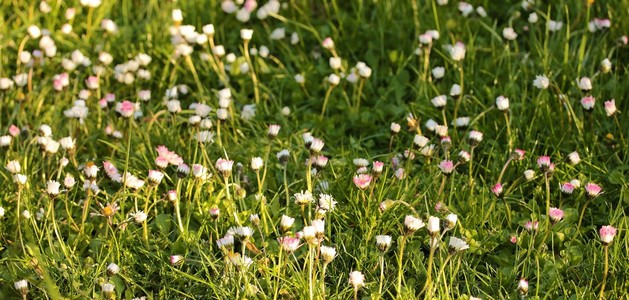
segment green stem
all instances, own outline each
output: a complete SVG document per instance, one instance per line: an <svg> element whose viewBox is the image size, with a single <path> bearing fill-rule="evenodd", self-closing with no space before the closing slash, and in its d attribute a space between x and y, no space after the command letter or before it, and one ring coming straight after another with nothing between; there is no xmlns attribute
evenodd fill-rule
<svg viewBox="0 0 629 300"><path fill-rule="evenodd" d="M326 111L327 104L329 100L330 95L333 89L334 89L334 85L329 85L331 86L327 89L324 100L321 113L320 118L323 118Z"/></svg>
<svg viewBox="0 0 629 300"><path fill-rule="evenodd" d="M599 299L604 299L604 292L607 278L608 274L608 245L605 245L604 248L604 254L605 258L604 263L604 268L603 279L601 289L599 295Z"/></svg>
<svg viewBox="0 0 629 300"><path fill-rule="evenodd" d="M404 236L403 235L400 239L399 245L398 262L398 272L397 283L396 287L398 298L400 298L401 292L402 275L403 275L402 271L403 265L403 256L406 239L408 237Z"/></svg>

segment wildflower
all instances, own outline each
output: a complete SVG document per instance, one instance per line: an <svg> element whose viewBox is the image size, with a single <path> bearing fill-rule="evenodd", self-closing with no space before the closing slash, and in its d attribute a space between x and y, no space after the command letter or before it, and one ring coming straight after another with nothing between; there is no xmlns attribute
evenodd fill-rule
<svg viewBox="0 0 629 300"><path fill-rule="evenodd" d="M364 281L365 279L364 275L359 271L352 271L349 275L349 282L353 287L355 291L356 292L357 292L359 288L364 287L365 285Z"/></svg>
<svg viewBox="0 0 629 300"><path fill-rule="evenodd" d="M329 65L333 70L337 70L341 68L342 66L342 62L341 58L337 57L330 57L329 60Z"/></svg>
<svg viewBox="0 0 629 300"><path fill-rule="evenodd" d="M473 6L470 4L466 2L461 1L458 5L458 9L462 14L464 17L468 17L474 10Z"/></svg>
<svg viewBox="0 0 629 300"><path fill-rule="evenodd" d="M413 142L416 147L420 149L423 148L427 145L430 140L424 136L422 135L416 134L414 138Z"/></svg>
<svg viewBox="0 0 629 300"><path fill-rule="evenodd" d="M280 221L280 228L282 232L286 232L290 230L294 223L295 219L291 217L284 215L282 215L282 217Z"/></svg>
<svg viewBox="0 0 629 300"><path fill-rule="evenodd" d="M584 91L590 91L592 88L592 83L589 77L581 77L581 78L577 80L577 84L580 90Z"/></svg>
<svg viewBox="0 0 629 300"><path fill-rule="evenodd" d="M298 249L300 245L300 243L299 245L300 239L295 237L290 237L286 236L288 237L280 237L277 239L283 251L285 251L289 253L291 253Z"/></svg>
<svg viewBox="0 0 629 300"><path fill-rule="evenodd" d="M468 249L469 249L469 247L468 243L461 239L456 237L450 237L449 243L449 247L453 253L454 252L462 251Z"/></svg>
<svg viewBox="0 0 629 300"><path fill-rule="evenodd" d="M324 49L330 50L334 49L335 45L333 40L329 37L327 37L322 41L322 45Z"/></svg>
<svg viewBox="0 0 629 300"><path fill-rule="evenodd" d="M528 22L532 24L537 23L538 19L539 19L538 15L534 12L533 11L530 15L529 13L528 19L527 17Z"/></svg>
<svg viewBox="0 0 629 300"><path fill-rule="evenodd" d="M320 155L319 155L315 157L311 157L311 161L314 165L316 168L320 169L324 168L327 164L329 159L327 157Z"/></svg>
<svg viewBox="0 0 629 300"><path fill-rule="evenodd" d="M441 109L445 107L447 100L447 99L445 95L439 95L431 100L432 104L437 108Z"/></svg>
<svg viewBox="0 0 629 300"><path fill-rule="evenodd" d="M519 295L526 296L528 293L529 285L527 280L523 278L519 280L518 285L518 292L521 294Z"/></svg>
<svg viewBox="0 0 629 300"><path fill-rule="evenodd" d="M575 186L568 182L561 184L560 189L562 193L567 194L572 194L574 190Z"/></svg>
<svg viewBox="0 0 629 300"><path fill-rule="evenodd" d="M445 219L446 221L446 228L449 230L453 229L456 225L458 218L459 217L455 214L451 214L448 214Z"/></svg>
<svg viewBox="0 0 629 300"><path fill-rule="evenodd" d="M356 186L360 189L362 190L366 189L370 185L372 178L372 176L367 174L361 174L353 177L353 181Z"/></svg>
<svg viewBox="0 0 629 300"><path fill-rule="evenodd" d="M21 280L14 283L14 286L17 291L19 291L23 298L26 299L26 295L27 295L29 291L28 286L28 281L26 280Z"/></svg>
<svg viewBox="0 0 629 300"><path fill-rule="evenodd" d="M169 201L173 202L177 200L178 199L178 195L176 190L170 190L166 193L166 197Z"/></svg>
<svg viewBox="0 0 629 300"><path fill-rule="evenodd" d="M304 205L310 203L314 201L314 198L311 192L307 190L305 191L300 191L299 193L295 193L294 195L295 201L296 204L300 205Z"/></svg>
<svg viewBox="0 0 629 300"><path fill-rule="evenodd" d="M492 194L493 192L496 197L501 197L503 192L503 187L501 183L497 183L491 188Z"/></svg>
<svg viewBox="0 0 629 300"><path fill-rule="evenodd" d="M561 29L563 26L563 22L559 21L551 20L549 20L547 24L547 27L549 31L554 32L561 30Z"/></svg>
<svg viewBox="0 0 629 300"><path fill-rule="evenodd" d="M149 182L155 185L158 185L162 180L164 176L164 175L161 171L155 170L149 170L148 173L148 178Z"/></svg>
<svg viewBox="0 0 629 300"><path fill-rule="evenodd" d="M170 264L173 266L177 266L183 264L184 259L183 256L179 255L171 255L169 258Z"/></svg>
<svg viewBox="0 0 629 300"><path fill-rule="evenodd" d="M321 152L322 149L324 145L324 143L321 139L315 138L314 138L311 143L309 147L311 151L312 152L317 153Z"/></svg>
<svg viewBox="0 0 629 300"><path fill-rule="evenodd" d="M17 173L21 172L21 166L19 162L20 161L14 160L10 161L9 161L5 167L6 170L13 174L17 174Z"/></svg>
<svg viewBox="0 0 629 300"><path fill-rule="evenodd" d="M464 59L466 52L465 46L462 42L458 42L453 46L451 47L450 52L451 58L455 61L460 61Z"/></svg>
<svg viewBox="0 0 629 300"><path fill-rule="evenodd" d="M607 115L609 117L613 116L616 112L617 111L615 101L615 99L610 99L612 100L605 101L604 104L604 108Z"/></svg>
<svg viewBox="0 0 629 300"><path fill-rule="evenodd" d="M241 29L240 33L241 37L244 41L247 41L251 40L253 34L253 30L251 29Z"/></svg>
<svg viewBox="0 0 629 300"><path fill-rule="evenodd" d="M509 109L509 100L508 98L501 95L502 96L498 96L495 101L496 102L496 106L498 109L499 110L504 112L505 111Z"/></svg>
<svg viewBox="0 0 629 300"><path fill-rule="evenodd" d="M608 73L611 71L612 65L611 61L607 58L605 58L600 64L600 68L602 73Z"/></svg>
<svg viewBox="0 0 629 300"><path fill-rule="evenodd" d="M579 188L581 183L580 182L578 179L574 179L569 182L576 188Z"/></svg>
<svg viewBox="0 0 629 300"><path fill-rule="evenodd" d="M578 164L581 160L579 155L578 152L574 151L567 155L567 159L570 164L574 165Z"/></svg>
<svg viewBox="0 0 629 300"><path fill-rule="evenodd" d="M323 239L325 231L325 224L324 220L318 219L311 221L311 225L314 229L316 238L320 240Z"/></svg>
<svg viewBox="0 0 629 300"><path fill-rule="evenodd" d="M602 188L598 185L594 183L587 183L585 186L586 196L590 199L592 199L600 195Z"/></svg>
<svg viewBox="0 0 629 300"><path fill-rule="evenodd" d="M373 164L372 168L372 172L375 174L381 174L383 170L384 164L383 162L378 161L374 161Z"/></svg>
<svg viewBox="0 0 629 300"><path fill-rule="evenodd" d="M233 235L229 234L227 234L222 238L218 239L216 243L219 248L226 249L230 247L234 244L234 239Z"/></svg>
<svg viewBox="0 0 629 300"><path fill-rule="evenodd" d="M107 273L110 277L115 275L119 273L120 269L118 265L114 263L110 263L107 267Z"/></svg>
<svg viewBox="0 0 629 300"><path fill-rule="evenodd" d="M458 128L465 127L469 125L470 119L469 117L458 117L453 121L453 125Z"/></svg>
<svg viewBox="0 0 629 300"><path fill-rule="evenodd" d="M325 265L331 262L336 256L336 249L332 247L325 246L321 246L320 249L320 254Z"/></svg>
<svg viewBox="0 0 629 300"><path fill-rule="evenodd" d="M459 161L461 163L465 163L470 161L471 156L467 151L461 150L458 155Z"/></svg>
<svg viewBox="0 0 629 300"><path fill-rule="evenodd" d="M24 210L21 215L23 215L21 216L25 219L30 219L31 215L31 214L28 210Z"/></svg>
<svg viewBox="0 0 629 300"><path fill-rule="evenodd" d="M539 89L546 89L548 88L550 84L550 80L544 75L537 75L534 81L533 80L533 85Z"/></svg>
<svg viewBox="0 0 629 300"><path fill-rule="evenodd" d="M443 67L434 67L431 72L434 78L436 79L440 79L444 77L445 73L445 68Z"/></svg>
<svg viewBox="0 0 629 300"><path fill-rule="evenodd" d="M330 211L334 210L335 206L336 206L337 202L331 195L325 194L320 194L319 197L318 203L318 207L324 210L325 211Z"/></svg>
<svg viewBox="0 0 629 300"><path fill-rule="evenodd" d="M581 102L583 109L589 112L590 112L593 110L595 103L595 98L591 96L587 96L583 98L582 97Z"/></svg>
<svg viewBox="0 0 629 300"><path fill-rule="evenodd" d="M552 207L551 207L549 211L549 216L553 224L558 222L561 221L564 216L564 211L558 208Z"/></svg>
<svg viewBox="0 0 629 300"><path fill-rule="evenodd" d="M529 231L536 231L538 230L539 222L537 221L527 221L529 222L525 223L524 228Z"/></svg>
<svg viewBox="0 0 629 300"><path fill-rule="evenodd" d="M376 238L376 244L379 251L384 252L385 252L390 248L392 240L392 237L388 235L377 235Z"/></svg>
<svg viewBox="0 0 629 300"><path fill-rule="evenodd" d="M538 166L542 172L546 173L555 171L554 170L554 165L555 164L551 163L551 160L549 156L540 156L537 161Z"/></svg>
<svg viewBox="0 0 629 300"><path fill-rule="evenodd" d="M470 131L468 135L468 143L473 147L477 146L482 140L483 139L483 135L481 132L473 130L474 131Z"/></svg>
<svg viewBox="0 0 629 300"><path fill-rule="evenodd" d="M229 177L231 174L233 166L234 161L221 158L219 158L216 163L216 169L222 173L224 177Z"/></svg>
<svg viewBox="0 0 629 300"><path fill-rule="evenodd" d="M601 242L606 246L610 244L615 236L617 232L617 229L612 226L607 225L609 226L602 226L599 231Z"/></svg>
<svg viewBox="0 0 629 300"><path fill-rule="evenodd" d="M251 214L249 220L253 226L257 226L256 227L260 225L260 219L258 214Z"/></svg>
<svg viewBox="0 0 629 300"><path fill-rule="evenodd" d="M289 156L290 155L288 150L286 149L284 149L282 150L276 154L276 156L280 162L280 163L285 164L288 162Z"/></svg>
<svg viewBox="0 0 629 300"><path fill-rule="evenodd" d="M260 157L255 157L251 159L251 168L255 171L256 171L260 170L264 163L262 158Z"/></svg>
<svg viewBox="0 0 629 300"><path fill-rule="evenodd" d="M428 222L427 229L432 237L436 237L440 232L440 222L439 218L432 216L430 216Z"/></svg>
<svg viewBox="0 0 629 300"><path fill-rule="evenodd" d="M510 241L512 244L516 244L517 242L517 236L513 235L510 237Z"/></svg>
<svg viewBox="0 0 629 300"><path fill-rule="evenodd" d="M394 176L398 179L401 180L405 178L405 172L403 168L399 168L394 172Z"/></svg>
<svg viewBox="0 0 629 300"><path fill-rule="evenodd" d="M129 216L134 219L134 220L137 224L141 224L146 221L147 217L147 215L144 211L140 210L134 213L129 213Z"/></svg>
<svg viewBox="0 0 629 300"><path fill-rule="evenodd" d="M4 217L5 213L5 209L2 207L0 207L0 218Z"/></svg>
<svg viewBox="0 0 629 300"><path fill-rule="evenodd" d="M276 137L278 134L281 128L281 126L276 124L270 124L268 130L268 137L272 139Z"/></svg>
<svg viewBox="0 0 629 300"><path fill-rule="evenodd" d="M420 219L416 218L415 217L411 215L407 215L404 222L405 234L410 235L414 233L416 231L424 227L425 223Z"/></svg>
<svg viewBox="0 0 629 300"><path fill-rule="evenodd" d="M46 190L47 194L51 196L55 196L59 194L60 193L60 189L59 191L61 185L59 182L51 180L50 180L47 182L47 186Z"/></svg>
<svg viewBox="0 0 629 300"><path fill-rule="evenodd" d="M61 139L60 138L59 142L62 148L67 151L71 151L74 150L75 146L75 140L71 137L65 137Z"/></svg>
<svg viewBox="0 0 629 300"><path fill-rule="evenodd" d="M505 39L510 40L514 40L516 39L518 35L514 30L512 27L507 27L503 29L502 34Z"/></svg>
<svg viewBox="0 0 629 300"><path fill-rule="evenodd" d="M457 84L453 84L450 90L450 96L455 97L460 95L461 93L461 86Z"/></svg>

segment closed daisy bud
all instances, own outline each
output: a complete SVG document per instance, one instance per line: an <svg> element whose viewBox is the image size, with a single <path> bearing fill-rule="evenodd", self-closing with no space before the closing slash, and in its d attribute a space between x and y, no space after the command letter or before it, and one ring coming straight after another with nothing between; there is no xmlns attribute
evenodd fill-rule
<svg viewBox="0 0 629 300"><path fill-rule="evenodd" d="M576 188L580 188L581 184L579 180L578 179L574 179L569 182Z"/></svg>
<svg viewBox="0 0 629 300"><path fill-rule="evenodd" d="M368 174L361 174L353 177L353 181L356 186L360 189L362 190L366 189L370 185L372 178L372 176Z"/></svg>
<svg viewBox="0 0 629 300"><path fill-rule="evenodd" d="M493 192L496 197L501 197L503 192L503 187L501 183L497 183L491 188L492 194Z"/></svg>
<svg viewBox="0 0 629 300"><path fill-rule="evenodd" d="M190 171L190 167L186 164L184 163L177 165L177 174L179 178L184 178L189 175Z"/></svg>
<svg viewBox="0 0 629 300"><path fill-rule="evenodd" d="M322 148L324 147L324 143L323 140L316 138L314 138L311 143L309 148L313 153L317 153L321 152Z"/></svg>
<svg viewBox="0 0 629 300"><path fill-rule="evenodd" d="M246 41L248 41L252 39L253 31L252 29L241 29L240 34L242 39Z"/></svg>
<svg viewBox="0 0 629 300"><path fill-rule="evenodd" d="M405 218L404 225L405 233L406 235L410 235L414 233L416 231L424 227L425 223L421 220L411 215L407 215Z"/></svg>
<svg viewBox="0 0 629 300"><path fill-rule="evenodd" d="M444 77L445 73L445 68L443 67L434 67L431 72L433 76L433 78L438 79L440 79Z"/></svg>
<svg viewBox="0 0 629 300"><path fill-rule="evenodd" d="M327 37L322 41L322 45L324 49L330 50L334 49L335 45L333 40L329 37Z"/></svg>
<svg viewBox="0 0 629 300"><path fill-rule="evenodd" d="M86 163L84 168L83 171L84 175L89 179L95 179L98 171L98 167L92 162L87 162L89 163Z"/></svg>
<svg viewBox="0 0 629 300"><path fill-rule="evenodd" d="M568 154L567 159L570 164L574 165L578 164L581 160L579 155L578 152L575 151Z"/></svg>
<svg viewBox="0 0 629 300"><path fill-rule="evenodd" d="M612 65L611 61L607 58L605 58L600 64L600 68L602 73L608 73L611 71Z"/></svg>
<svg viewBox="0 0 629 300"><path fill-rule="evenodd" d="M392 240L392 237L388 235L377 235L376 238L376 244L379 251L384 252L385 252L390 248Z"/></svg>
<svg viewBox="0 0 629 300"><path fill-rule="evenodd" d="M394 135L398 134L401 129L401 125L397 123L393 122L390 126L390 131L392 135Z"/></svg>
<svg viewBox="0 0 629 300"><path fill-rule="evenodd" d="M313 220L311 223L312 227L314 227L315 233L315 237L320 240L322 240L324 236L325 232L325 224L324 220L318 219L317 220Z"/></svg>
<svg viewBox="0 0 629 300"><path fill-rule="evenodd" d="M610 244L615 236L617 232L617 229L612 226L607 225L609 226L602 226L599 231L600 238L602 243L606 246Z"/></svg>
<svg viewBox="0 0 629 300"><path fill-rule="evenodd" d="M251 161L251 168L255 171L257 171L261 169L264 163L262 158L260 157L253 157Z"/></svg>
<svg viewBox="0 0 629 300"><path fill-rule="evenodd" d="M55 196L59 194L60 193L60 189L59 191L61 185L59 182L51 180L50 180L47 182L47 186L46 190L47 194L51 196Z"/></svg>
<svg viewBox="0 0 629 300"><path fill-rule="evenodd" d="M445 219L446 221L446 228L449 230L453 229L456 225L458 218L459 217L455 214L451 214L448 214Z"/></svg>
<svg viewBox="0 0 629 300"><path fill-rule="evenodd" d="M457 84L453 84L450 91L450 96L455 97L460 95L461 93L461 86Z"/></svg>
<svg viewBox="0 0 629 300"><path fill-rule="evenodd" d="M532 180L535 175L535 172L533 170L529 169L523 172L523 174L526 180Z"/></svg>
<svg viewBox="0 0 629 300"><path fill-rule="evenodd" d="M66 177L64 179L64 186L69 189L69 188L73 187L75 183L75 178L70 175L66 175Z"/></svg>
<svg viewBox="0 0 629 300"><path fill-rule="evenodd" d="M372 171L374 174L378 174L382 173L384 165L384 163L379 161L375 161L373 162Z"/></svg>
<svg viewBox="0 0 629 300"><path fill-rule="evenodd" d="M425 128L429 131L434 132L436 128L439 124L435 121L433 119L428 119L425 125Z"/></svg>
<svg viewBox="0 0 629 300"><path fill-rule="evenodd" d="M171 255L169 258L170 264L174 266L177 266L183 264L184 259L183 256L179 255Z"/></svg>
<svg viewBox="0 0 629 300"><path fill-rule="evenodd" d="M583 109L589 112L591 112L593 109L595 105L595 98L591 96L587 96L583 98L582 97L581 102Z"/></svg>
<svg viewBox="0 0 629 300"><path fill-rule="evenodd" d="M303 205L314 202L314 198L311 192L307 190L305 191L300 191L299 193L295 193L294 195L295 201L296 204L301 205Z"/></svg>
<svg viewBox="0 0 629 300"><path fill-rule="evenodd" d="M332 247L325 246L321 246L320 249L320 254L325 265L331 262L336 256L336 249Z"/></svg>
<svg viewBox="0 0 629 300"><path fill-rule="evenodd" d="M510 27L507 27L503 29L502 33L503 37L507 40L514 40L516 39L518 35L514 30L514 29Z"/></svg>
<svg viewBox="0 0 629 300"><path fill-rule="evenodd" d="M537 231L539 226L539 222L537 221L527 221L529 222L525 223L524 228L529 231Z"/></svg>
<svg viewBox="0 0 629 300"><path fill-rule="evenodd" d="M268 130L268 137L272 139L276 137L278 134L281 128L281 126L276 124L270 124Z"/></svg>
<svg viewBox="0 0 629 300"><path fill-rule="evenodd" d="M607 115L607 116L611 117L612 116L616 113L617 110L615 102L615 99L610 99L612 100L606 101L604 103L604 108Z"/></svg>
<svg viewBox="0 0 629 300"><path fill-rule="evenodd" d="M508 98L501 95L496 98L495 102L498 109L498 110L503 111L503 112L508 110L509 108L509 100Z"/></svg>
<svg viewBox="0 0 629 300"><path fill-rule="evenodd" d="M435 237L439 235L440 231L440 222L439 218L432 216L430 216L428 222L427 229L432 237Z"/></svg>
<svg viewBox="0 0 629 300"><path fill-rule="evenodd" d="M474 131L470 131L468 135L468 143L473 147L477 146L482 140L483 139L483 135L481 132L473 130Z"/></svg>
<svg viewBox="0 0 629 300"><path fill-rule="evenodd" d="M162 180L164 176L164 175L161 171L155 170L149 170L148 173L148 181L153 184L156 185L158 185Z"/></svg>
<svg viewBox="0 0 629 300"><path fill-rule="evenodd" d="M558 222L561 221L564 216L564 214L563 210L559 209L560 208L551 207L549 211L549 216L553 224Z"/></svg>
<svg viewBox="0 0 629 300"><path fill-rule="evenodd" d="M589 77L581 77L577 82L578 88L585 92L586 91L590 91L592 88L592 83Z"/></svg>
<svg viewBox="0 0 629 300"><path fill-rule="evenodd" d="M330 57L329 60L329 65L333 70L337 70L341 68L342 66L342 62L341 58L337 57Z"/></svg>
<svg viewBox="0 0 629 300"><path fill-rule="evenodd" d="M434 107L441 109L444 108L447 102L447 97L444 95L439 95L431 100L432 103Z"/></svg>
<svg viewBox="0 0 629 300"><path fill-rule="evenodd" d="M220 216L220 209L218 207L214 206L215 207L210 208L209 213L212 219L215 220Z"/></svg>
<svg viewBox="0 0 629 300"><path fill-rule="evenodd" d="M285 251L289 253L291 253L298 249L300 245L300 239L295 237L280 237L277 239L283 251Z"/></svg>
<svg viewBox="0 0 629 300"><path fill-rule="evenodd" d="M435 129L435 133L441 137L444 137L448 135L448 127L444 125L437 125Z"/></svg>
<svg viewBox="0 0 629 300"><path fill-rule="evenodd" d="M542 172L548 172L553 170L554 168L554 166L551 162L551 160L549 156L540 156L537 161L538 166Z"/></svg>
<svg viewBox="0 0 629 300"><path fill-rule="evenodd" d="M256 227L260 225L260 219L258 214L251 214L249 220L253 226L257 226Z"/></svg>
<svg viewBox="0 0 629 300"><path fill-rule="evenodd" d="M167 199L172 202L177 201L178 198L177 191L173 190L169 190L166 195Z"/></svg>
<svg viewBox="0 0 629 300"><path fill-rule="evenodd" d="M471 156L467 151L461 150L458 155L459 161L461 163L465 163L470 161Z"/></svg>
<svg viewBox="0 0 629 300"><path fill-rule="evenodd" d="M118 265L114 263L112 263L107 266L107 273L110 277L115 275L119 273L120 269Z"/></svg>
<svg viewBox="0 0 629 300"><path fill-rule="evenodd" d="M450 51L451 58L455 61L460 61L464 59L466 52L465 45L461 42L457 42L456 44L451 47L449 53Z"/></svg>
<svg viewBox="0 0 629 300"><path fill-rule="evenodd" d="M294 223L295 219L291 217L284 215L283 215L280 221L280 228L282 232L286 232L289 231L292 227Z"/></svg>
<svg viewBox="0 0 629 300"><path fill-rule="evenodd" d="M10 161L9 161L5 167L6 170L13 174L17 174L17 173L21 172L21 166L19 162L20 161L14 160Z"/></svg>
<svg viewBox="0 0 629 300"><path fill-rule="evenodd" d="M233 168L234 161L221 158L219 158L216 163L216 166L217 170L223 174L223 176L228 177L230 176Z"/></svg>
<svg viewBox="0 0 629 300"><path fill-rule="evenodd" d="M419 149L420 149L426 146L430 140L424 136L422 135L416 134L413 141L414 145Z"/></svg>
<svg viewBox="0 0 629 300"><path fill-rule="evenodd" d="M529 285L527 280L523 278L519 280L518 285L518 291L520 295L524 296L528 294Z"/></svg>
<svg viewBox="0 0 629 300"><path fill-rule="evenodd" d="M280 163L285 164L287 163L290 155L288 150L286 149L284 149L282 150L276 154L276 156L280 162Z"/></svg>

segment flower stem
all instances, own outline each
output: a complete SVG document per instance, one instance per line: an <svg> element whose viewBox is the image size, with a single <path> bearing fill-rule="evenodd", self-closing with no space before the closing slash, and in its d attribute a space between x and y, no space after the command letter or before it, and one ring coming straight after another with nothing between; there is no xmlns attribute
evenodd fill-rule
<svg viewBox="0 0 629 300"><path fill-rule="evenodd" d="M329 85L331 86L327 89L324 100L321 113L320 118L323 118L325 114L326 109L329 98L333 89L334 89L334 85Z"/></svg>
<svg viewBox="0 0 629 300"><path fill-rule="evenodd" d="M402 271L403 263L403 257L404 249L406 241L406 237L405 235L400 238L399 246L398 261L398 272L397 283L396 288L398 297L398 299L401 294Z"/></svg>
<svg viewBox="0 0 629 300"><path fill-rule="evenodd" d="M384 258L382 254L379 259L380 259L380 280L378 294L379 299L383 298L382 297L382 291L384 279Z"/></svg>
<svg viewBox="0 0 629 300"><path fill-rule="evenodd" d="M609 246L605 244L604 249L604 268L603 279L601 289L599 295L599 299L604 299L604 292L607 278L608 272L608 250Z"/></svg>

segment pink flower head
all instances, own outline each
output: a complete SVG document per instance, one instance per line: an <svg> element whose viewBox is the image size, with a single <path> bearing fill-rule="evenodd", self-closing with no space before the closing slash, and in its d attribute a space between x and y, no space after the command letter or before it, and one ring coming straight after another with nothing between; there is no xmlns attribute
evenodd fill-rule
<svg viewBox="0 0 629 300"><path fill-rule="evenodd" d="M378 174L382 173L384 165L384 163L380 161L374 161L373 164L372 169L373 173Z"/></svg>
<svg viewBox="0 0 629 300"><path fill-rule="evenodd" d="M595 98L591 96L586 96L581 99L581 103L584 110L588 111L592 111L594 107L595 103Z"/></svg>
<svg viewBox="0 0 629 300"><path fill-rule="evenodd" d="M167 167L168 165L168 161L165 157L161 156L158 156L155 161L156 164L158 168L163 169Z"/></svg>
<svg viewBox="0 0 629 300"><path fill-rule="evenodd" d="M322 46L326 49L330 50L334 49L335 45L333 39L332 41L331 37L326 37L322 42Z"/></svg>
<svg viewBox="0 0 629 300"><path fill-rule="evenodd" d="M561 221L564 216L564 214L563 210L559 209L560 208L551 207L549 211L549 216L552 222L555 223Z"/></svg>
<svg viewBox="0 0 629 300"><path fill-rule="evenodd" d="M86 80L86 85L88 89L90 89L94 90L99 88L99 78L95 76L89 76Z"/></svg>
<svg viewBox="0 0 629 300"><path fill-rule="evenodd" d="M520 149L515 149L512 155L515 160L520 160L524 159L525 154L526 152L524 150Z"/></svg>
<svg viewBox="0 0 629 300"><path fill-rule="evenodd" d="M280 237L277 239L282 249L283 250L289 253L291 253L298 249L300 246L300 238L296 237L290 237L286 236L288 237Z"/></svg>
<svg viewBox="0 0 629 300"><path fill-rule="evenodd" d="M405 170L403 168L399 168L394 172L394 176L398 179L401 180L405 178Z"/></svg>
<svg viewBox="0 0 629 300"><path fill-rule="evenodd" d="M452 161L448 160L445 160L440 162L439 167L443 174L448 175L452 173L454 169L454 165Z"/></svg>
<svg viewBox="0 0 629 300"><path fill-rule="evenodd" d="M353 181L356 186L360 189L363 190L369 187L370 183L372 179L372 176L368 174L361 174L353 177Z"/></svg>
<svg viewBox="0 0 629 300"><path fill-rule="evenodd" d="M217 207L212 207L209 212L211 217L214 219L217 219L220 215L220 209Z"/></svg>
<svg viewBox="0 0 629 300"><path fill-rule="evenodd" d="M98 102L100 108L103 109L107 108L108 104L107 100L103 98L104 99L100 99Z"/></svg>
<svg viewBox="0 0 629 300"><path fill-rule="evenodd" d="M326 157L322 155L317 155L319 156L313 157L312 162L315 166L316 167L321 169L325 167L327 164L329 159Z"/></svg>
<svg viewBox="0 0 629 300"><path fill-rule="evenodd" d="M122 116L127 118L132 117L135 111L135 104L127 100L125 100L117 105L116 110Z"/></svg>
<svg viewBox="0 0 629 300"><path fill-rule="evenodd" d="M529 231L535 230L536 232L538 229L539 224L538 221L528 221L524 226L525 229Z"/></svg>
<svg viewBox="0 0 629 300"><path fill-rule="evenodd" d="M317 153L321 152L322 148L323 148L324 144L323 140L316 138L314 138L311 143L309 147L311 151L312 152Z"/></svg>
<svg viewBox="0 0 629 300"><path fill-rule="evenodd" d="M451 145L451 138L449 136L445 136L441 138L441 143L443 146L447 146Z"/></svg>
<svg viewBox="0 0 629 300"><path fill-rule="evenodd" d="M13 137L15 137L19 135L20 134L20 130L17 126L13 125L11 125L8 130L10 135Z"/></svg>
<svg viewBox="0 0 629 300"><path fill-rule="evenodd" d="M554 165L555 164L551 163L551 160L549 156L540 156L537 161L537 163L542 172L552 172L554 169Z"/></svg>
<svg viewBox="0 0 629 300"><path fill-rule="evenodd" d="M606 112L607 116L613 116L616 112L617 110L615 102L615 99L610 99L612 100L605 101L604 104L604 108Z"/></svg>
<svg viewBox="0 0 629 300"><path fill-rule="evenodd" d="M268 134L269 138L275 138L278 134L281 128L281 126L276 124L270 124L268 130Z"/></svg>
<svg viewBox="0 0 629 300"><path fill-rule="evenodd" d="M448 211L447 207L446 206L443 202L440 201L435 204L435 211L442 213L444 213Z"/></svg>
<svg viewBox="0 0 629 300"><path fill-rule="evenodd" d="M561 184L560 188L562 193L567 194L572 194L574 190L575 186L572 183L566 182L562 184Z"/></svg>
<svg viewBox="0 0 629 300"><path fill-rule="evenodd" d="M585 189L587 197L591 199L596 197L601 193L602 189L600 186L594 183L588 183L585 185Z"/></svg>
<svg viewBox="0 0 629 300"><path fill-rule="evenodd" d="M174 266L177 265L179 265L183 263L183 259L185 259L180 255L171 255L169 258L170 264Z"/></svg>
<svg viewBox="0 0 629 300"><path fill-rule="evenodd" d="M510 238L510 242L513 244L516 244L517 242L517 237L516 235L512 235Z"/></svg>
<svg viewBox="0 0 629 300"><path fill-rule="evenodd" d="M177 200L178 198L177 191L175 190L169 190L166 195L168 200L173 202Z"/></svg>
<svg viewBox="0 0 629 300"><path fill-rule="evenodd" d="M230 160L222 159L224 158L219 158L216 163L216 167L218 170L218 171L222 172L224 176L228 176L231 174L234 162L235 161Z"/></svg>
<svg viewBox="0 0 629 300"><path fill-rule="evenodd" d="M243 6L243 8L247 10L250 13L254 11L257 6L257 4L256 0L246 0Z"/></svg>
<svg viewBox="0 0 629 300"><path fill-rule="evenodd" d="M501 197L503 192L503 187L501 183L496 183L491 189L491 190L497 197Z"/></svg>
<svg viewBox="0 0 629 300"><path fill-rule="evenodd" d="M112 180L116 182L121 182L122 178L122 177L118 170L112 163L108 161L104 161L103 164L103 168L108 177Z"/></svg>
<svg viewBox="0 0 629 300"><path fill-rule="evenodd" d="M468 137L468 143L473 147L477 146L482 140L483 138L483 133L475 130L473 130L469 132Z"/></svg>
<svg viewBox="0 0 629 300"><path fill-rule="evenodd" d="M600 237L604 245L609 245L613 240L613 239L617 232L617 229L612 226L607 225L609 226L602 226L599 231Z"/></svg>

